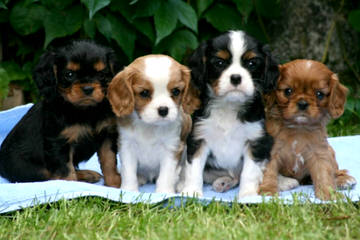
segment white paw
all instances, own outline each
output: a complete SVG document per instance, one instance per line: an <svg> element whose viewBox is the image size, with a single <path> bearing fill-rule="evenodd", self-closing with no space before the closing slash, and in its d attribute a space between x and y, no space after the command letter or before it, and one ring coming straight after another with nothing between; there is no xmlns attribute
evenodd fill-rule
<svg viewBox="0 0 360 240"><path fill-rule="evenodd" d="M280 175L278 175L278 187L279 191L284 191L289 190L295 188L299 186L299 184L298 180Z"/></svg>
<svg viewBox="0 0 360 240"><path fill-rule="evenodd" d="M121 188L119 189L123 190L136 192L140 191L138 189L138 186L128 185L121 185Z"/></svg>
<svg viewBox="0 0 360 240"><path fill-rule="evenodd" d="M258 194L255 188L255 190L246 189L248 190L240 191L239 190L238 198L241 198L251 196L257 196Z"/></svg>
<svg viewBox="0 0 360 240"><path fill-rule="evenodd" d="M155 192L158 193L163 193L174 194L175 192L174 188L172 187L157 187Z"/></svg>
<svg viewBox="0 0 360 240"><path fill-rule="evenodd" d="M203 192L202 189L200 189L192 187L185 187L181 192L182 195L192 197L201 197L203 196Z"/></svg>

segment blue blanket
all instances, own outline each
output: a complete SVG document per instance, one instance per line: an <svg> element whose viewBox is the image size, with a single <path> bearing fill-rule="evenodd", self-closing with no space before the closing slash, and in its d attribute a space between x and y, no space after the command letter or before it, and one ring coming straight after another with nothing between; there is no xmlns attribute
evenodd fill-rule
<svg viewBox="0 0 360 240"><path fill-rule="evenodd" d="M80 182L74 182L58 180L44 182L24 183L10 183L5 179L0 177L0 213L7 212L39 204L56 201L60 199L68 199L87 196L97 196L124 203L135 203L139 202L154 203L160 203L172 199L177 203L180 203L181 196L177 194L162 194L154 193L155 187L152 183L140 187L140 193L135 192L123 191L119 189L104 186L102 181L96 184L92 184ZM336 151L337 160L341 169L348 169L351 175L360 181L360 135L358 136L353 136L330 138L329 141ZM29 104L6 111L0 112L0 144L9 132L33 104ZM204 197L199 199L205 203L212 201L221 201L230 203L234 201L237 195L238 189L236 188L224 193L218 193L213 191L209 185L204 185ZM315 203L320 203L322 202L314 197L314 191L312 185L298 187L290 191L281 192L279 197L285 203L291 204L294 198L294 193L305 193L300 195ZM101 172L96 154L89 161L80 164L80 168L93 170ZM268 201L271 197L254 196L235 200L241 203L258 203L264 201ZM352 190L343 191L343 193L353 201L358 201L360 197L360 188L357 184Z"/></svg>

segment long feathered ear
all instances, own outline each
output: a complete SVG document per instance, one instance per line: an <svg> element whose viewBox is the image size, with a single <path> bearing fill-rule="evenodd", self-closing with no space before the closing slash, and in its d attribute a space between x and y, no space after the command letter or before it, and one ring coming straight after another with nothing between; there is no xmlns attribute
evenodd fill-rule
<svg viewBox="0 0 360 240"><path fill-rule="evenodd" d="M185 83L185 87L182 99L182 105L183 109L187 114L191 114L200 107L201 104L199 96L200 95L198 90L193 84L191 80L191 76L190 71L186 66L182 65L180 65L182 76L182 78Z"/></svg>
<svg viewBox="0 0 360 240"><path fill-rule="evenodd" d="M335 119L340 117L343 113L346 100L346 95L347 97L348 90L345 86L341 84L336 74L332 74L331 76L330 85L330 94L328 106L329 112L331 116L331 117Z"/></svg>
<svg viewBox="0 0 360 240"><path fill-rule="evenodd" d="M56 92L57 78L56 76L57 72L57 67L55 64L56 57L56 53L51 51L46 51L40 58L39 62L35 68L33 74L33 78L38 88L41 95L45 97L45 99L49 99L55 96L56 96Z"/></svg>
<svg viewBox="0 0 360 240"><path fill-rule="evenodd" d="M106 55L107 61L107 63L110 68L112 75L114 76L120 71L121 67L114 51L113 50L109 50Z"/></svg>
<svg viewBox="0 0 360 240"><path fill-rule="evenodd" d="M208 44L207 42L203 42L195 51L190 57L188 63L188 65L191 70L191 80L194 85L200 90L204 88L205 87L206 73L206 60L207 62L206 55L206 51Z"/></svg>
<svg viewBox="0 0 360 240"><path fill-rule="evenodd" d="M279 77L279 73L278 64L272 56L268 45L264 45L262 49L266 56L265 59L264 78L263 92L266 94L276 89L278 77Z"/></svg>
<svg viewBox="0 0 360 240"><path fill-rule="evenodd" d="M131 85L132 85L133 71L128 67L120 72L114 77L109 85L107 95L113 111L118 117L122 117L131 114L134 110L135 103L133 91Z"/></svg>

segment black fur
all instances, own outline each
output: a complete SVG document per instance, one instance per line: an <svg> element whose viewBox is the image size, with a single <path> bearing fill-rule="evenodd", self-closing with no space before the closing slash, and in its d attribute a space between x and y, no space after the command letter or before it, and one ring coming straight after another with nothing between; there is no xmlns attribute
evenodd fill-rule
<svg viewBox="0 0 360 240"><path fill-rule="evenodd" d="M42 181L50 179L54 176L61 178L65 177L70 173L66 164L69 162L70 148L74 149L73 163L76 168L79 162L88 160L102 145L106 141L112 141L111 151L116 154L117 148L116 144L117 136L116 124L107 124L100 132L95 130L99 125L115 118L109 103L105 97L101 101L89 104L78 104L67 100L59 90L61 88L66 89L76 84L99 83L105 96L108 84L119 69L113 51L89 41L74 41L62 48L44 53L34 71L33 75L43 99L34 105L11 131L1 145L0 154L0 175L12 182L19 182ZM84 126L91 129L91 133L79 136L75 141L70 142L60 133L65 129L72 126ZM66 66L70 61L80 65L80 69L73 72L73 78L68 78L64 75L69 71ZM105 69L99 71L93 68L95 63L100 61L106 64Z"/></svg>
<svg viewBox="0 0 360 240"><path fill-rule="evenodd" d="M193 127L200 120L208 117L209 113L206 109L213 97L208 90L208 86L218 79L222 73L232 62L231 50L229 48L231 39L228 31L226 33L202 43L189 58L188 65L191 70L193 84L200 92L201 106L193 115ZM267 93L275 89L277 80L279 73L277 63L271 55L268 47L263 45L251 36L245 34L246 49L253 51L256 55L255 60L255 67L249 65L249 60L242 57L240 64L249 71L255 86L256 92L253 97L246 102L239 108L238 119L243 122L251 122L264 121L265 115L262 94ZM270 152L272 144L272 139L266 134L253 144L253 154L259 157L260 155L267 156ZM192 133L188 138L187 142L188 160L191 162L192 157L199 147L202 140L194 140L194 130ZM216 53L221 50L225 50L230 53L230 58L220 67L216 65L217 58ZM259 148L257 143L264 144L271 147ZM257 154L258 149L261 152L268 151L268 154Z"/></svg>

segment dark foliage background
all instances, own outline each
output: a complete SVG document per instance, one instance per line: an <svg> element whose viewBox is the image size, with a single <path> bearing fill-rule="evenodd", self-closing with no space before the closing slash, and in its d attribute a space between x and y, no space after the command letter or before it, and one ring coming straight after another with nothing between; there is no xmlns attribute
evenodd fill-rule
<svg viewBox="0 0 360 240"><path fill-rule="evenodd" d="M46 0L0 0L0 101L8 95L9 83L22 87L27 102L37 101L38 95L30 73L45 49L62 45L73 39L86 38L94 39L101 44L111 46L117 53L122 64L126 65L139 56L151 53L162 53L170 55L181 62L197 47L199 43L224 31L232 29L241 29L246 31L263 42L271 44L281 63L298 57L309 58L313 56L304 54L287 54L286 46L279 46L280 41L277 37L289 27L284 23L290 18L285 14L297 0L181 0ZM344 116L329 127L353 126L350 133L360 133L360 100L359 96L360 76L360 49L358 39L360 39L360 6L357 0L313 0L321 6L325 5L333 10L328 11L333 17L330 26L324 25L322 42L326 45L318 60L334 65L329 56L332 49L332 37L345 31L350 32L355 36L353 43L355 47L348 51L346 47L338 54L345 64L340 70L336 69L345 83L351 90ZM302 18L301 14L297 16L290 16L291 19ZM318 5L310 5L311 10ZM344 21L349 28L343 27ZM342 136L349 132L341 132Z"/></svg>

